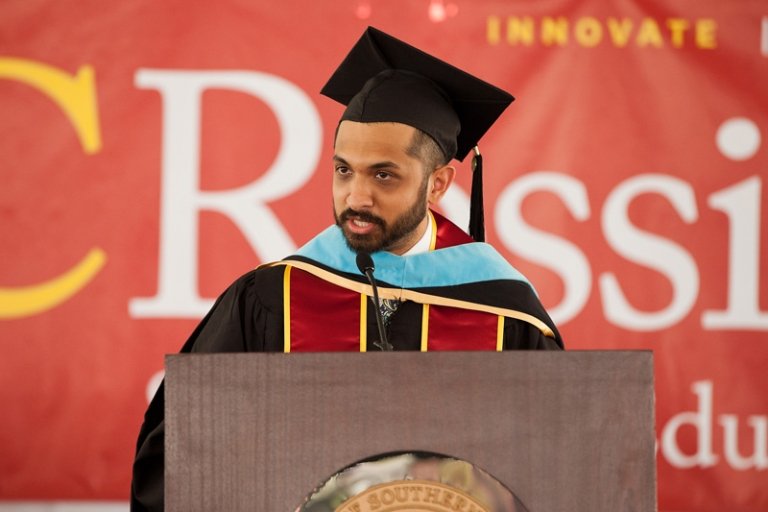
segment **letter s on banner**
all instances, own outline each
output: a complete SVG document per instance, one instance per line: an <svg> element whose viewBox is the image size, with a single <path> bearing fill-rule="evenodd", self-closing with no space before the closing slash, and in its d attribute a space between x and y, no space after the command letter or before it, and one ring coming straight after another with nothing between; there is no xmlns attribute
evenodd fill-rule
<svg viewBox="0 0 768 512"><path fill-rule="evenodd" d="M96 154L101 148L101 144L97 104L94 82L94 72L90 66L82 66L74 77L56 68L30 60L11 58L0 58L0 79L9 79L21 82L33 87L55 102L60 107L74 127L85 154ZM106 254L101 248L93 247L75 266L53 279L34 285L13 288L5 287L0 288L0 318L19 318L42 313L64 302L77 293L90 282L106 263Z"/></svg>
<svg viewBox="0 0 768 512"><path fill-rule="evenodd" d="M563 173L543 171L538 171L526 175L514 181L501 194L496 204L495 215L495 224L500 238L508 249L530 260L553 270L560 276L564 284L564 297L558 305L548 308L550 315L555 322L562 325L579 314L589 297L592 277L591 270L588 259L578 247L556 236L533 228L526 223L522 215L522 203L526 196L537 191L552 192L560 198L577 221L585 221L590 217L590 210L587 191L583 183Z"/></svg>
<svg viewBox="0 0 768 512"><path fill-rule="evenodd" d="M158 293L153 297L132 299L128 307L132 317L200 317L211 307L212 301L200 297L198 289L198 220L200 210L220 212L234 222L263 261L272 261L295 251L295 243L266 203L289 195L303 185L311 176L318 162L322 136L322 124L313 104L302 90L290 82L274 75L250 71L182 71L141 69L135 77L137 87L160 90L163 101L163 142L162 191ZM200 116L203 91L211 88L239 91L260 98L273 110L281 131L281 144L273 165L258 179L244 186L225 191L203 191L199 189Z"/></svg>
<svg viewBox="0 0 768 512"><path fill-rule="evenodd" d="M684 248L659 236L639 230L629 221L628 210L631 200L643 193L655 193L667 198L686 223L693 223L699 218L693 188L687 183L677 178L660 174L645 174L636 176L624 182L608 196L602 214L603 232L608 242L615 251L631 261L658 271L670 280L673 288L673 298L666 308L657 312L642 312L630 305L622 291L614 274L606 272L600 276L599 283L605 315L608 320L618 326L639 331L658 330L672 326L689 313L697 297L699 288L699 274L695 260Z"/></svg>

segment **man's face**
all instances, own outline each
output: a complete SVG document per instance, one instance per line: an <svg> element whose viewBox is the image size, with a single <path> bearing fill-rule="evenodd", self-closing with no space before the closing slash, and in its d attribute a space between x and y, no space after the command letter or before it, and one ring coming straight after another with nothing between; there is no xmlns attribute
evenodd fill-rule
<svg viewBox="0 0 768 512"><path fill-rule="evenodd" d="M357 252L371 252L385 250L401 255L417 242L426 230L427 222L427 190L433 180L425 171L422 161L406 153L416 129L406 125L397 123L360 123L343 120L338 129L335 146L333 188L334 213L336 222L341 228L350 247Z"/></svg>

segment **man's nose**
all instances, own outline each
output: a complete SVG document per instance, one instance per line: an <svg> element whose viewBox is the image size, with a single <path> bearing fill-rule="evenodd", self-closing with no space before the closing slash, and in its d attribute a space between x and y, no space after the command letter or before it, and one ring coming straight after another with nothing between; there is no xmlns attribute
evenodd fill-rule
<svg viewBox="0 0 768 512"><path fill-rule="evenodd" d="M370 184L364 177L356 176L350 181L348 194L346 199L347 205L350 208L357 211L369 209L373 206L373 196Z"/></svg>

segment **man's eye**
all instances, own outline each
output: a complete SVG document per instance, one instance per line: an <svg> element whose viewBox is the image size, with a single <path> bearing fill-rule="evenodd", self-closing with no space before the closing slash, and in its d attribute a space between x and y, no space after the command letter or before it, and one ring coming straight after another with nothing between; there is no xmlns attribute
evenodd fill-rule
<svg viewBox="0 0 768 512"><path fill-rule="evenodd" d="M351 172L349 169L349 168L342 166L339 166L335 167L335 172L340 175L346 175L350 173Z"/></svg>
<svg viewBox="0 0 768 512"><path fill-rule="evenodd" d="M392 177L391 173L383 171L378 171L375 175L378 180L388 180L392 178Z"/></svg>

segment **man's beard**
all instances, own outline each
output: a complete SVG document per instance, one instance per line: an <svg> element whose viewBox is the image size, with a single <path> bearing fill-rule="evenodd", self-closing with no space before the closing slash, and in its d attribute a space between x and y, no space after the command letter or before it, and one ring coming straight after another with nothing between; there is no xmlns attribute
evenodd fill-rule
<svg viewBox="0 0 768 512"><path fill-rule="evenodd" d="M412 233L425 218L427 211L427 202L424 194L419 194L419 197L412 206L389 226L381 218L366 212L356 212L350 209L346 209L340 214L334 213L336 224L341 228L348 246L355 252L371 253L382 250L388 250L394 246L401 240ZM370 233L362 235L350 232L345 228L346 222L351 216L358 220L376 224L379 228Z"/></svg>

